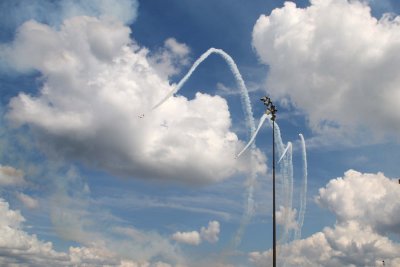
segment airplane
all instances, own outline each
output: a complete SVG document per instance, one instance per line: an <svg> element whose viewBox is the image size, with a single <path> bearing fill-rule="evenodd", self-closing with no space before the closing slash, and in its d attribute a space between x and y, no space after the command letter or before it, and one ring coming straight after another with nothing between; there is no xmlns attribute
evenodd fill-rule
<svg viewBox="0 0 400 267"><path fill-rule="evenodd" d="M137 117L141 119L144 118L145 114L141 114Z"/></svg>
<svg viewBox="0 0 400 267"><path fill-rule="evenodd" d="M165 121L159 126L163 127L168 128L167 122Z"/></svg>
<svg viewBox="0 0 400 267"><path fill-rule="evenodd" d="M264 102L264 105L269 106L271 103L272 105L271 99L269 97L265 96L260 99L260 100Z"/></svg>

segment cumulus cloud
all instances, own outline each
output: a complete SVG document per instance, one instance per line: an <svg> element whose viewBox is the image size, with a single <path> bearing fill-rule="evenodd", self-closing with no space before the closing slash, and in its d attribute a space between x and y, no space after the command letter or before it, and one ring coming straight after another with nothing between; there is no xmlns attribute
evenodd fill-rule
<svg viewBox="0 0 400 267"><path fill-rule="evenodd" d="M341 0L312 0L308 8L298 8L294 2L286 2L284 6L273 10L270 15L261 15L253 28L253 45L261 61L270 66L267 82L267 88L274 98L280 99L282 103L292 104L307 114L310 126L315 132L324 133L338 130L337 135L343 136L343 132L353 135L361 129L376 133L375 138L389 133L397 136L400 131L400 108L398 104L400 79L397 72L400 66L399 54L400 48L400 17L386 14L378 20L371 15L371 11L365 2Z"/></svg>
<svg viewBox="0 0 400 267"><path fill-rule="evenodd" d="M4 166L0 165L0 186L20 186L26 184L23 171L14 168L10 166Z"/></svg>
<svg viewBox="0 0 400 267"><path fill-rule="evenodd" d="M397 200L400 195L400 186L393 180L386 178L383 173L371 174L363 174L354 170L350 170L345 173L344 178L338 178L330 181L325 188L320 188L317 203L335 213L338 223L349 221L360 221L370 226L376 231L383 233L393 232L394 233L400 233L400 204Z"/></svg>
<svg viewBox="0 0 400 267"><path fill-rule="evenodd" d="M350 170L345 173L344 177L331 180L325 188L320 189L317 202L324 207L328 208L336 215L337 221L333 227L327 227L322 231L314 234L307 238L283 245L279 249L281 257L287 259L287 266L377 266L384 260L388 266L397 266L400 262L398 251L400 251L400 245L383 234L390 232L399 234L400 217L398 197L400 193L400 187L396 180L385 177L382 173L374 174L365 174ZM257 266L268 266L265 262L270 262L272 255L271 251L264 252L253 252L249 254L250 260Z"/></svg>
<svg viewBox="0 0 400 267"><path fill-rule="evenodd" d="M289 209L285 207L281 206L280 205L279 210L276 211L276 223L283 226L285 223L288 230L293 229L297 229L298 227L297 221L296 215L297 217L297 210L295 209Z"/></svg>
<svg viewBox="0 0 400 267"><path fill-rule="evenodd" d="M347 225L338 225L334 228L326 228L322 231L302 240L298 240L279 248L279 254L281 258L286 260L286 266L309 266L313 267L322 266L330 267L341 266L355 266L359 267L370 266L381 266L383 259L388 266L396 266L400 261L398 254L400 245L383 236L377 234L368 227L362 226L353 222ZM272 251L262 252L253 252L249 254L250 261L254 263L256 267L269 266L268 263L272 261Z"/></svg>
<svg viewBox="0 0 400 267"><path fill-rule="evenodd" d="M172 235L172 239L178 242L187 244L192 245L199 245L201 242L201 238L199 232L195 231L190 231L192 232L177 232Z"/></svg>
<svg viewBox="0 0 400 267"><path fill-rule="evenodd" d="M168 38L164 43L164 47L155 53L151 54L149 58L150 63L152 64L159 75L163 77L167 78L174 75L179 73L182 67L189 64L189 59L188 55L190 52L190 48L185 44L177 42L177 40L173 38Z"/></svg>
<svg viewBox="0 0 400 267"><path fill-rule="evenodd" d="M209 221L207 229L206 227L202 227L201 230L201 237L211 243L215 243L219 240L220 226L219 222L217 221Z"/></svg>
<svg viewBox="0 0 400 267"><path fill-rule="evenodd" d="M83 161L87 164L119 175L179 181L189 183L202 183L222 180L236 173L247 169L246 159L236 160L233 155L244 145L231 130L231 119L226 100L220 97L199 93L191 101L181 96L173 97L157 110L150 113L150 107L164 96L173 86L157 72L149 60L148 50L139 46L129 38L130 29L117 22L89 17L74 17L64 22L58 30L34 21L25 22L19 29L14 42L3 49L3 58L16 69L21 71L38 70L43 74L43 86L37 96L21 93L10 101L7 118L17 126L28 124L36 136L42 149L50 154ZM168 39L165 46L176 55L183 56L187 54L187 48L173 39ZM258 171L265 171L264 156L258 151Z"/></svg>
<svg viewBox="0 0 400 267"><path fill-rule="evenodd" d="M220 223L217 221L211 221L208 223L208 227L201 227L200 232L196 231L186 232L177 232L173 234L171 238L174 240L178 242L187 244L192 245L198 245L204 240L208 241L210 243L216 243L219 239L220 227Z"/></svg>
<svg viewBox="0 0 400 267"><path fill-rule="evenodd" d="M111 229L115 234L124 235L124 238L113 239L105 236L99 241L95 237L85 246L77 246L71 247L66 251L61 252L54 249L52 242L46 242L41 240L35 235L31 235L24 230L25 219L18 210L14 210L10 209L8 202L0 198L0 265L3 266L69 266L83 266L90 267L98 266L143 267L156 267L179 266L160 261L161 258L165 258L171 262L182 261L179 257L178 253L173 245L169 243L168 239L162 237L156 233L140 231L134 228L122 227L115 227ZM152 260L153 256L156 260Z"/></svg>
<svg viewBox="0 0 400 267"><path fill-rule="evenodd" d="M169 262L173 262L177 264L185 261L181 255L178 248L168 240L168 238L162 236L155 231L142 231L132 227L121 227L117 226L112 228L112 232L113 232L123 238L114 239L104 238L111 249L128 258L133 258L137 261L146 262L150 262L153 260L162 258Z"/></svg>
<svg viewBox="0 0 400 267"><path fill-rule="evenodd" d="M52 243L39 240L36 235L31 235L23 230L23 224L25 219L20 212L10 209L8 204L4 199L0 199L0 226L0 265L3 266L101 266L143 266L138 263L126 259L122 261L119 257L107 250L99 247L70 247L68 252L57 252L53 247Z"/></svg>
<svg viewBox="0 0 400 267"><path fill-rule="evenodd" d="M49 212L53 232L61 239L75 242L80 245L73 252L80 254L90 254L90 250L95 255L91 258L102 255L110 261L119 262L125 260L124 266L140 266L153 267L155 263L162 260L171 264L184 263L184 259L176 245L171 242L169 238L162 235L156 231L143 230L136 228L132 225L128 224L126 220L116 215L112 211L113 207L108 208L91 197L91 193L84 179L74 167L70 167L65 173L59 170L51 175L55 176L52 182L52 193L47 197L42 197L41 203ZM126 265L132 262L138 265ZM93 264L96 266L103 266L103 264Z"/></svg>

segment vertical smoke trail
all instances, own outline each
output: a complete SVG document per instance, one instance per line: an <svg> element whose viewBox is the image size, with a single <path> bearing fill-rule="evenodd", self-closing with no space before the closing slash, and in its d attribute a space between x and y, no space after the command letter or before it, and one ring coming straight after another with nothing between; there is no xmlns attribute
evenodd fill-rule
<svg viewBox="0 0 400 267"><path fill-rule="evenodd" d="M289 150L288 157L288 200L288 204L287 208L289 213L293 212L292 211L293 203L293 191L294 187L293 170L293 160L292 155L293 157L292 145ZM290 221L290 216L289 216L286 222L287 223L287 227L289 227ZM290 240L290 235L289 238Z"/></svg>
<svg viewBox="0 0 400 267"><path fill-rule="evenodd" d="M279 164L280 172L280 180L277 181L281 184L281 198L283 203L284 209L284 223L281 232L281 237L279 241L280 244L284 244L288 242L290 237L289 229L290 223L290 212L292 212L293 194L293 167L292 152L292 148L288 148L287 156L283 158ZM275 136L277 151L278 155L282 156L285 152L285 147L282 138L280 129L278 124L275 122ZM273 122L269 120L271 127Z"/></svg>
<svg viewBox="0 0 400 267"><path fill-rule="evenodd" d="M279 174L280 174L278 181L278 185L280 185L280 196L277 198L280 199L279 203L282 203L278 206L283 207L282 212L283 221L281 233L279 238L278 243L285 243L287 239L288 234L287 223L289 217L289 213L287 208L286 208L288 204L288 197L287 199L288 193L288 178L287 180L288 172L287 174L288 168L286 168L287 164L287 157L288 155L286 150L286 157L284 157L282 161L280 161L278 165L280 170ZM289 149L289 145L288 144L287 149Z"/></svg>
<svg viewBox="0 0 400 267"><path fill-rule="evenodd" d="M249 185L247 188L247 198L246 209L244 213L239 227L231 243L231 247L236 248L240 244L245 228L245 226L249 223L252 216L254 212L254 200L253 196L254 192L254 186L256 177L256 173L254 171L254 166L251 167L253 171L247 181ZM268 117L268 115L265 114L260 118L258 126L256 130L253 134L250 140L244 148L238 153L237 158L239 157L251 146L252 152L255 148L254 141L258 133L265 121Z"/></svg>
<svg viewBox="0 0 400 267"><path fill-rule="evenodd" d="M196 60L188 72L179 82L176 87L172 90L158 103L151 109L154 110L160 106L171 97L171 96L179 91L187 81L200 64L212 54L214 53L221 56L225 60L234 76L241 93L241 102L245 114L247 127L250 129L250 136L253 136L255 132L255 124L249 95L243 79L234 61L227 53L220 49L210 48ZM254 212L254 198L253 200L254 188L257 174L255 170L253 155L251 157L252 172L247 179L247 199L246 208L244 213L238 230L233 242L234 247L237 247L240 242L245 227L248 223ZM251 149L255 150L255 145L251 144Z"/></svg>
<svg viewBox="0 0 400 267"><path fill-rule="evenodd" d="M288 142L288 149L286 155L281 164L281 170L282 190L283 194L282 194L284 210L283 208L283 224L282 235L279 241L282 244L287 243L290 239L290 230L292 206L293 190L293 175L292 152L292 147L290 142Z"/></svg>
<svg viewBox="0 0 400 267"><path fill-rule="evenodd" d="M301 140L302 148L303 168L303 178L301 191L300 196L300 208L298 218L298 227L295 232L295 239L297 239L301 238L301 230L304 222L304 218L306 209L307 191L308 170L307 169L307 159L306 146L304 138L302 134L299 134Z"/></svg>
<svg viewBox="0 0 400 267"><path fill-rule="evenodd" d="M283 198L284 204L284 208L283 210L284 214L281 238L280 237L279 244L284 245L290 242L294 236L293 231L292 224L293 215L292 217L293 193L293 154L292 147L290 141L290 147L288 143L288 148L287 155L284 159L282 169L281 168L282 176L282 180L284 181L282 191L284 191ZM282 262L278 265L285 267L287 263L288 255L284 252L280 257Z"/></svg>

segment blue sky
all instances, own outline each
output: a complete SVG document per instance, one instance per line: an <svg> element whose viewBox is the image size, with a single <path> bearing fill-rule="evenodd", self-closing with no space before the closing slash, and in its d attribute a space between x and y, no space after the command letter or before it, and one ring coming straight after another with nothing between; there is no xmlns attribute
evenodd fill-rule
<svg viewBox="0 0 400 267"><path fill-rule="evenodd" d="M293 142L293 150L285 158L285 169L278 165L278 208L279 266L381 266L383 260L390 266L400 266L400 208L399 163L400 80L397 76L400 60L399 4L395 1L373 1L321 0L288 2L280 1L130 1L3 1L0 5L0 84L1 88L0 191L0 264L7 266L155 266L270 266L272 239L271 129L268 123L259 131L254 148L235 158L250 138L249 121L243 111L240 90L229 66L222 56L212 54L200 64L180 90L154 111L150 109L178 84L198 58L211 47L223 50L234 60L247 87L256 126L265 109L258 98L270 95L278 109L277 119L284 143ZM304 135L307 148L308 180L304 226L298 222L303 174L303 160L299 132ZM293 163L293 201L289 208L282 173L288 170ZM301 237L294 236L301 229Z"/></svg>

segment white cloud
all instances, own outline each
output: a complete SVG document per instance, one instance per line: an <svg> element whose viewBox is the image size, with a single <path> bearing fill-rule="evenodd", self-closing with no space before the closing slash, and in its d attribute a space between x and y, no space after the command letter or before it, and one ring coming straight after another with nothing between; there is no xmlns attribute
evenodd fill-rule
<svg viewBox="0 0 400 267"><path fill-rule="evenodd" d="M153 178L178 181L188 183L204 183L222 180L238 172L247 170L246 159L235 160L234 155L244 145L230 129L231 121L226 100L220 97L197 93L192 101L180 96L171 98L162 107L150 113L151 106L158 101L175 85L171 85L157 73L149 61L147 49L138 47L129 37L130 29L119 23L87 17L74 17L64 22L59 31L31 20L19 28L15 41L7 47L3 55L10 65L21 71L36 69L42 73L44 84L39 94L33 96L21 93L10 101L7 118L17 126L27 124L36 134L42 149L51 154L80 160L92 166L99 167L115 174L145 178ZM186 47L169 38L165 45L177 55L186 55ZM265 172L264 157L258 150L259 170ZM141 113L145 113L145 118L139 118ZM162 127L165 122L169 127Z"/></svg>
<svg viewBox="0 0 400 267"><path fill-rule="evenodd" d="M219 239L220 227L220 223L217 221L210 221L207 228L205 227L201 227L200 232L196 231L186 232L177 232L172 235L172 239L178 242L187 244L192 245L198 245L204 240L208 241L210 243L216 243Z"/></svg>
<svg viewBox="0 0 400 267"><path fill-rule="evenodd" d="M369 227L360 225L354 222L347 224L336 225L335 228L325 228L324 231L317 233L305 239L295 241L279 248L279 259L286 259L286 266L290 267L299 266L309 266L313 267L322 266L330 267L341 266L355 266L359 267L370 266L380 266L383 259L388 266L395 266L400 260L398 253L400 245L383 236L377 234ZM271 251L261 253L259 252L253 252L249 254L250 261L254 263L256 267L268 266L272 259L272 255Z"/></svg>
<svg viewBox="0 0 400 267"><path fill-rule="evenodd" d="M375 133L377 137L387 134L397 136L400 131L400 108L398 104L400 79L397 72L400 66L399 54L400 48L400 17L391 17L385 14L379 21L371 16L369 6L358 1L336 0L313 0L308 8L297 8L294 2L286 2L284 7L275 9L268 15L261 15L253 28L253 44L262 62L270 66L267 82L267 88L274 98L278 98L282 103L289 102L306 113L311 127L315 132L324 133L339 129L336 138L346 136L342 132L353 135L356 130L364 129Z"/></svg>
<svg viewBox="0 0 400 267"><path fill-rule="evenodd" d="M182 67L189 64L189 60L188 55L190 52L190 48L185 44L177 42L175 38L168 38L164 43L164 47L160 49L155 53L154 53L149 56L149 60L152 65L157 72L161 77L167 78L174 75L179 73Z"/></svg>
<svg viewBox="0 0 400 267"><path fill-rule="evenodd" d="M187 244L192 245L199 245L201 242L201 238L199 232L195 231L190 231L192 232L177 232L172 235L172 239L178 242Z"/></svg>
<svg viewBox="0 0 400 267"><path fill-rule="evenodd" d="M206 240L211 243L215 243L219 240L220 226L219 222L217 221L210 221L207 228L203 227L201 229L200 233L202 238Z"/></svg>
<svg viewBox="0 0 400 267"><path fill-rule="evenodd" d="M36 235L31 235L23 230L23 223L26 221L19 211L15 211L9 208L9 204L3 199L0 199L0 237L0 266L7 266L83 266L90 267L99 266L144 267L166 267L171 265L160 261L154 262L143 260L132 260L131 257L136 255L137 247L136 249L124 242L120 245L128 248L130 253L128 257L124 257L120 254L110 250L100 243L92 242L91 246L72 247L66 252L57 252L53 247L52 243L39 240ZM159 243L161 247L160 239L150 238L155 242L153 243ZM157 247L147 245L150 250ZM146 236L138 231L139 235ZM117 248L118 243L114 244Z"/></svg>
<svg viewBox="0 0 400 267"><path fill-rule="evenodd" d="M383 234L391 232L396 234L400 233L399 224L400 215L398 197L400 193L400 187L396 181L385 177L382 173L374 174L364 174L351 170L345 173L344 177L331 180L325 188L320 189L320 193L317 199L318 203L330 209L337 216L337 221L333 227L327 227L321 232L316 233L307 238L283 245L279 250L281 259L287 259L287 266L376 266L385 261L388 266L396 266L400 261L399 253L400 245ZM253 252L249 254L250 260L257 266L268 266L272 256L271 250L264 252Z"/></svg>
<svg viewBox="0 0 400 267"><path fill-rule="evenodd" d="M16 195L18 199L18 200L22 202L24 206L30 209L33 209L38 208L39 204L38 200L32 197L21 192L17 192Z"/></svg>
<svg viewBox="0 0 400 267"><path fill-rule="evenodd" d="M117 266L123 261L126 266L152 267L155 262L161 261L171 264L183 263L184 259L178 247L170 240L169 236L164 236L156 231L138 229L128 223L128 219L114 215L115 206L107 207L101 203L93 201L91 193L87 188L85 177L81 177L77 169L63 165L61 167L53 165L47 169L46 175L53 178L47 185L51 193L40 196L40 209L34 213L44 211L48 212L52 224L46 235L56 235L60 240L72 241L76 244L74 249L62 252L72 257L78 258L76 266L85 266L90 263L94 266L108 265ZM37 225L33 225L28 231L35 231ZM18 221L18 217L7 224L11 225L14 221ZM4 217L0 216L0 224ZM15 217L20 213L15 211ZM67 263L60 266L69 266ZM0 214L5 213L0 209ZM29 221L26 225L32 225ZM105 262L100 264L100 260ZM133 266L128 264L135 263ZM42 226L38 226L42 230Z"/></svg>
<svg viewBox="0 0 400 267"><path fill-rule="evenodd" d="M22 228L22 224L25 220L19 211L10 210L8 203L2 199L0 199L0 224L0 265L5 266L42 266L46 265L57 266L66 266L74 264L77 266L96 266L113 263L114 266L118 266L120 261L116 258L112 257L107 257L110 255L102 255L92 248L71 248L69 253L58 252L54 250L51 242L44 242L39 240L35 235L31 235L25 232ZM85 253L76 254L77 250L85 250Z"/></svg>
<svg viewBox="0 0 400 267"><path fill-rule="evenodd" d="M165 42L165 47L168 49L174 54L179 57L184 58L187 56L190 51L190 48L185 44L177 42L177 40L173 38L168 38Z"/></svg>
<svg viewBox="0 0 400 267"><path fill-rule="evenodd" d="M10 210L9 208L9 204L7 202L0 198L0 210L2 215L0 218L0 225L3 226L8 226L17 228L20 227L21 223L25 221L25 220L19 211Z"/></svg>
<svg viewBox="0 0 400 267"><path fill-rule="evenodd" d="M10 166L4 166L0 165L0 186L20 186L26 184L23 171L14 168Z"/></svg>
<svg viewBox="0 0 400 267"><path fill-rule="evenodd" d="M75 247L70 247L69 252L71 263L81 266L89 265L90 266L97 266L104 265L119 266L121 262L114 258L116 256L112 253L104 249L100 248Z"/></svg>
<svg viewBox="0 0 400 267"><path fill-rule="evenodd" d="M334 212L339 223L349 221L359 221L372 227L374 230L385 233L389 232L400 233L400 203L398 199L400 195L400 186L397 181L386 178L383 173L373 174L363 174L350 169L345 174L343 178L338 178L330 181L325 188L320 189L317 199L318 203L323 206Z"/></svg>
<svg viewBox="0 0 400 267"><path fill-rule="evenodd" d="M146 262L162 258L169 262L180 263L185 261L180 254L179 249L166 238L155 231L142 231L132 227L117 227L119 226L111 228L113 232L123 238L114 239L104 238L110 247L116 252L128 258L133 258L137 261Z"/></svg>
<svg viewBox="0 0 400 267"><path fill-rule="evenodd" d="M276 211L276 223L282 225L287 224L286 226L288 230L293 229L297 229L298 227L298 225L296 220L297 210L295 209L291 209L291 210L280 205L279 210Z"/></svg>

